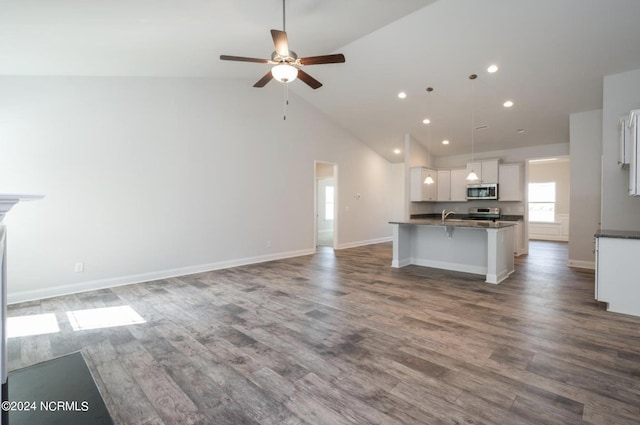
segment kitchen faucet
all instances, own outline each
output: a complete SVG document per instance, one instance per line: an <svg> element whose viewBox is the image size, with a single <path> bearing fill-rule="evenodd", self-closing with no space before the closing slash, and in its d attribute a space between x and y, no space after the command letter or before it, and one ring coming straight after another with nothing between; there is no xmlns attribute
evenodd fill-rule
<svg viewBox="0 0 640 425"><path fill-rule="evenodd" d="M454 213L456 212L452 211L447 212L446 209L443 209L442 212L442 223L444 223L446 219L449 215L456 214Z"/></svg>

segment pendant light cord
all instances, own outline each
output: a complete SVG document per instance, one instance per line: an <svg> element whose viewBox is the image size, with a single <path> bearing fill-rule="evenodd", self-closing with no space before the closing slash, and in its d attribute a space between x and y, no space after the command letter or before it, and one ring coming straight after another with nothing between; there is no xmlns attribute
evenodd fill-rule
<svg viewBox="0 0 640 425"><path fill-rule="evenodd" d="M431 145L430 137L431 129L430 131L431 125L431 119L428 125L427 123L427 137L428 145L429 161L431 167L432 165L433 159L432 161ZM433 88L428 86L427 91L428 95L427 99L429 99L428 104L428 114L431 115L431 109L430 94L433 90Z"/></svg>
<svg viewBox="0 0 640 425"><path fill-rule="evenodd" d="M475 161L474 160L474 132L475 119L474 109L475 111L474 104L475 94L474 87L475 89L474 81L477 77L477 74L473 74L469 77L471 81L471 146L472 150L471 155L471 162Z"/></svg>

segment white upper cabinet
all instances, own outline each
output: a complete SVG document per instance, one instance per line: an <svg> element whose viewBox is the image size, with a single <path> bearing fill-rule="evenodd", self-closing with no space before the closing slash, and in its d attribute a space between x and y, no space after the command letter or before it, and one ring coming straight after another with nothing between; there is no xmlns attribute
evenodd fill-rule
<svg viewBox="0 0 640 425"><path fill-rule="evenodd" d="M437 201L451 201L451 174L450 170L437 170Z"/></svg>
<svg viewBox="0 0 640 425"><path fill-rule="evenodd" d="M498 183L498 172L499 174L498 166L499 160L495 159L491 160L487 160L477 161L467 163L467 173L473 170L478 176L479 180L473 183Z"/></svg>
<svg viewBox="0 0 640 425"><path fill-rule="evenodd" d="M640 110L631 110L629 118L629 131L628 135L630 139L629 143L630 147L629 168L629 195L636 196L640 196L640 150L638 145L640 142Z"/></svg>
<svg viewBox="0 0 640 425"><path fill-rule="evenodd" d="M410 171L410 186L411 202L432 201L437 201L437 182L438 176L436 170L420 167L413 167ZM434 180L434 183L430 184L425 183L425 179L429 176Z"/></svg>
<svg viewBox="0 0 640 425"><path fill-rule="evenodd" d="M629 125L629 114L624 116L620 117L618 124L619 134L619 156L618 165L624 166L629 164L631 159L631 137Z"/></svg>
<svg viewBox="0 0 640 425"><path fill-rule="evenodd" d="M459 202L462 201L466 201L467 190L466 189L468 182L466 179L468 173L466 169L454 169L450 171L450 180L451 184L450 193L450 200Z"/></svg>
<svg viewBox="0 0 640 425"><path fill-rule="evenodd" d="M498 189L499 197L499 201L524 201L524 173L523 164L519 163L515 163L513 164L501 164L499 167L499 184Z"/></svg>

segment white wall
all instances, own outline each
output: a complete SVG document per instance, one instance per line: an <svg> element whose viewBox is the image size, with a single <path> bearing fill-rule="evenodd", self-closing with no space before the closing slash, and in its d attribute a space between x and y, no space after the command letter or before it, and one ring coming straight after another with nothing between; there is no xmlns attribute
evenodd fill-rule
<svg viewBox="0 0 640 425"><path fill-rule="evenodd" d="M570 139L571 161L570 178L571 182L570 195L569 253L568 265L586 268L595 268L594 242L593 237L600 224L600 211L602 131L602 110L587 111L570 115Z"/></svg>
<svg viewBox="0 0 640 425"><path fill-rule="evenodd" d="M244 81L218 81L205 79L1 77L0 88L0 192L45 193L45 200L19 206L5 219L9 229L9 300L17 301L287 256L313 252L314 159L339 164L338 245L344 247L387 239L391 237L389 195L392 185L390 164L291 92L286 122L282 117L282 90L277 83L257 91ZM85 273L74 273L74 263L84 261Z"/></svg>
<svg viewBox="0 0 640 425"><path fill-rule="evenodd" d="M628 169L623 169L617 164L618 158L618 120L621 115L628 114L631 109L640 109L640 69L619 74L605 76L603 88L602 150L602 228L607 229L640 231L640 197L632 197L628 195Z"/></svg>
<svg viewBox="0 0 640 425"><path fill-rule="evenodd" d="M391 208L391 220L403 220L408 217L404 216L405 205L404 190L405 185L404 178L405 170L404 163L395 163L391 165L391 177L389 191L389 200Z"/></svg>
<svg viewBox="0 0 640 425"><path fill-rule="evenodd" d="M474 160L491 159L499 158L502 163L512 163L523 162L528 159L543 158L548 157L569 155L569 143L562 143L560 144L551 144L503 150L475 153ZM434 157L436 168L444 169L465 168L467 163L471 160L471 155L469 154L461 155Z"/></svg>
<svg viewBox="0 0 640 425"><path fill-rule="evenodd" d="M405 184L407 188L406 194L407 206L407 220L411 214L419 214L431 212L431 204L422 202L410 202L410 169L414 167L431 167L433 163L433 160L429 152L419 142L409 135L405 135L405 164L407 164L405 172Z"/></svg>

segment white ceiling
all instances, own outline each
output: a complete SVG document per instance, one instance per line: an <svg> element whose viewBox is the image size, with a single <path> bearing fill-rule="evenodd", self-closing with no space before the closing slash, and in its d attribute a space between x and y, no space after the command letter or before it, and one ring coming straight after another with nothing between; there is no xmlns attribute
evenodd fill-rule
<svg viewBox="0 0 640 425"><path fill-rule="evenodd" d="M391 152L403 146L404 133L412 135L439 156L471 152L471 102L474 98L475 126L488 125L487 129L474 131L475 152L526 146L568 142L569 114L602 107L602 76L640 68L640 0L287 0L287 30L290 47L303 57L340 52L345 54L347 63L306 67L306 71L325 84L315 91L297 80L289 88L388 159L397 162L403 158ZM219 61L220 54L268 58L273 50L269 29L282 29L281 0L3 0L0 4L0 75L164 76L184 76L245 79L250 86L268 71L268 65ZM495 62L501 70L489 75L485 68ZM501 106L505 99L512 99L516 105L508 110ZM432 120L429 132L421 120L427 116ZM471 73L478 74L472 98ZM409 96L403 101L395 95L403 89ZM439 143L444 137L452 141L448 147ZM429 95L424 89L430 85L436 89ZM273 96L273 90L263 90L265 96Z"/></svg>

